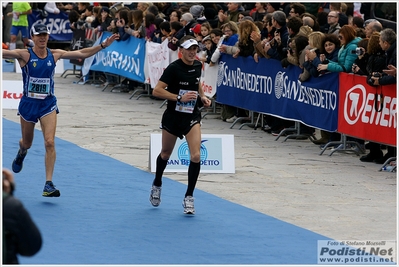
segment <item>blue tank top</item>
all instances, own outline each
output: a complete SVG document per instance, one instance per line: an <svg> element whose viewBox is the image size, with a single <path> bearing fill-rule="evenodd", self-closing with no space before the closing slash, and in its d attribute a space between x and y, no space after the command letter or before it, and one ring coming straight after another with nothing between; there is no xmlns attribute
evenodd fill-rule
<svg viewBox="0 0 399 267"><path fill-rule="evenodd" d="M23 94L28 97L38 99L44 99L48 96L54 95L54 76L56 64L55 63L54 58L49 48L47 48L47 54L46 58L40 58L33 52L32 48L28 48L30 55L28 62L22 69L23 81L24 86L23 90Z"/></svg>

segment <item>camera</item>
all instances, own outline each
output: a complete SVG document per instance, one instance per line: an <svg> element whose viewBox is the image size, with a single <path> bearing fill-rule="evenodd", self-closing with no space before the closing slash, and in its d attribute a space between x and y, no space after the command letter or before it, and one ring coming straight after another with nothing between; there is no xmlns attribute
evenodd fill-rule
<svg viewBox="0 0 399 267"><path fill-rule="evenodd" d="M364 54L364 50L359 47L355 48L357 49L351 51L352 54L355 54L359 56Z"/></svg>
<svg viewBox="0 0 399 267"><path fill-rule="evenodd" d="M376 73L372 74L372 75L368 77L367 82L369 85L374 86L375 86L374 83L374 81L371 77L371 76L376 78L380 78L381 76L381 74L379 73Z"/></svg>
<svg viewBox="0 0 399 267"><path fill-rule="evenodd" d="M285 53L287 53L289 51L291 54L292 52L292 48L290 47L285 47L281 50Z"/></svg>

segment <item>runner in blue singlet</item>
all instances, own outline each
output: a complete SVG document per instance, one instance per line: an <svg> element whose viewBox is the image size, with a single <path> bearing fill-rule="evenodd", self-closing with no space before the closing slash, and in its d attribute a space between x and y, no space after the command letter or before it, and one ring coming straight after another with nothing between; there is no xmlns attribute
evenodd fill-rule
<svg viewBox="0 0 399 267"><path fill-rule="evenodd" d="M46 197L60 197L60 192L55 186L52 181L56 154L54 141L55 137L57 117L56 116L59 112L57 105L57 100L54 94L54 75L56 62L60 59L80 59L89 57L110 45L119 35L115 34L104 40L100 45L73 51L68 51L57 49L51 50L47 48L50 33L47 26L39 23L33 26L31 34L35 47L27 49L3 50L2 53L4 59L17 59L21 67L24 85L23 90L23 96L20 101L18 109L22 132L22 137L19 142L19 149L17 155L12 164L12 170L16 173L20 172L23 166L23 162L28 150L32 146L35 125L39 120L42 128L45 143L45 161L46 181L42 195Z"/></svg>

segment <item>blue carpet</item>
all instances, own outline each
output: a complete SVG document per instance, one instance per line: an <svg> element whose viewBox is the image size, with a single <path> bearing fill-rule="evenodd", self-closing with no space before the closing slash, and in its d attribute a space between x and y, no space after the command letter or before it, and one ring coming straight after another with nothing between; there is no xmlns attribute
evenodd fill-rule
<svg viewBox="0 0 399 267"><path fill-rule="evenodd" d="M14 72L14 63L8 63L4 61L6 60L2 59L2 71L5 72Z"/></svg>
<svg viewBox="0 0 399 267"><path fill-rule="evenodd" d="M141 170L106 156L83 149L71 143L56 138L57 159L54 176L54 184L61 190L61 198L45 198L41 196L45 180L44 163L44 149L42 132L35 130L35 140L25 160L23 170L16 176L16 196L23 202L41 231L44 240L42 249L34 257L20 257L21 264L317 264L317 240L324 240L329 238L233 203L199 190L195 191L197 215L188 217L182 213L181 202L186 189L185 185L164 177L161 206L155 209L151 206L148 199L153 174ZM3 166L9 168L18 149L18 141L20 137L20 125L3 118Z"/></svg>

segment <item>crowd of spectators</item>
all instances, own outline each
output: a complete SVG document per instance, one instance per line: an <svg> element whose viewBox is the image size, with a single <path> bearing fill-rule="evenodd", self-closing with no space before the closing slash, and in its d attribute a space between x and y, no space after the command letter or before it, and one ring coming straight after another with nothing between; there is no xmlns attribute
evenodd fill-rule
<svg viewBox="0 0 399 267"><path fill-rule="evenodd" d="M282 66L295 65L301 68L302 72L298 78L302 82L312 77L319 77L328 72L341 72L354 73L367 76L371 86L396 83L396 77L390 76L382 71L388 69L388 65L396 66L396 34L391 28L384 29L378 20L369 19L370 4L366 3L357 6L352 3L263 3L241 3L237 2L221 3L186 3L180 2L154 3L146 2L132 3L115 2L111 3L94 3L94 7L88 3L58 3L52 10L68 10L72 29L92 28L96 33L107 31L120 33L120 42L130 37L143 38L147 41L160 43L167 39L170 50L177 50L180 38L186 35L193 35L200 44L200 60L214 66L222 53L245 57L253 57L256 63L262 57L281 61ZM284 129L291 126L293 122L266 115L265 131L277 135ZM395 148L389 149L386 155L381 154L380 146L376 144L367 156L360 157L362 161L372 161L381 162L391 156L396 156ZM234 107L223 105L221 117L225 122L233 122L239 117L248 116L248 112ZM320 138L314 141L316 145L325 144L339 136L323 131ZM313 135L315 129L302 125L302 130ZM107 77L107 84L116 83L111 76ZM386 13L394 12L396 17L396 4L395 9Z"/></svg>

